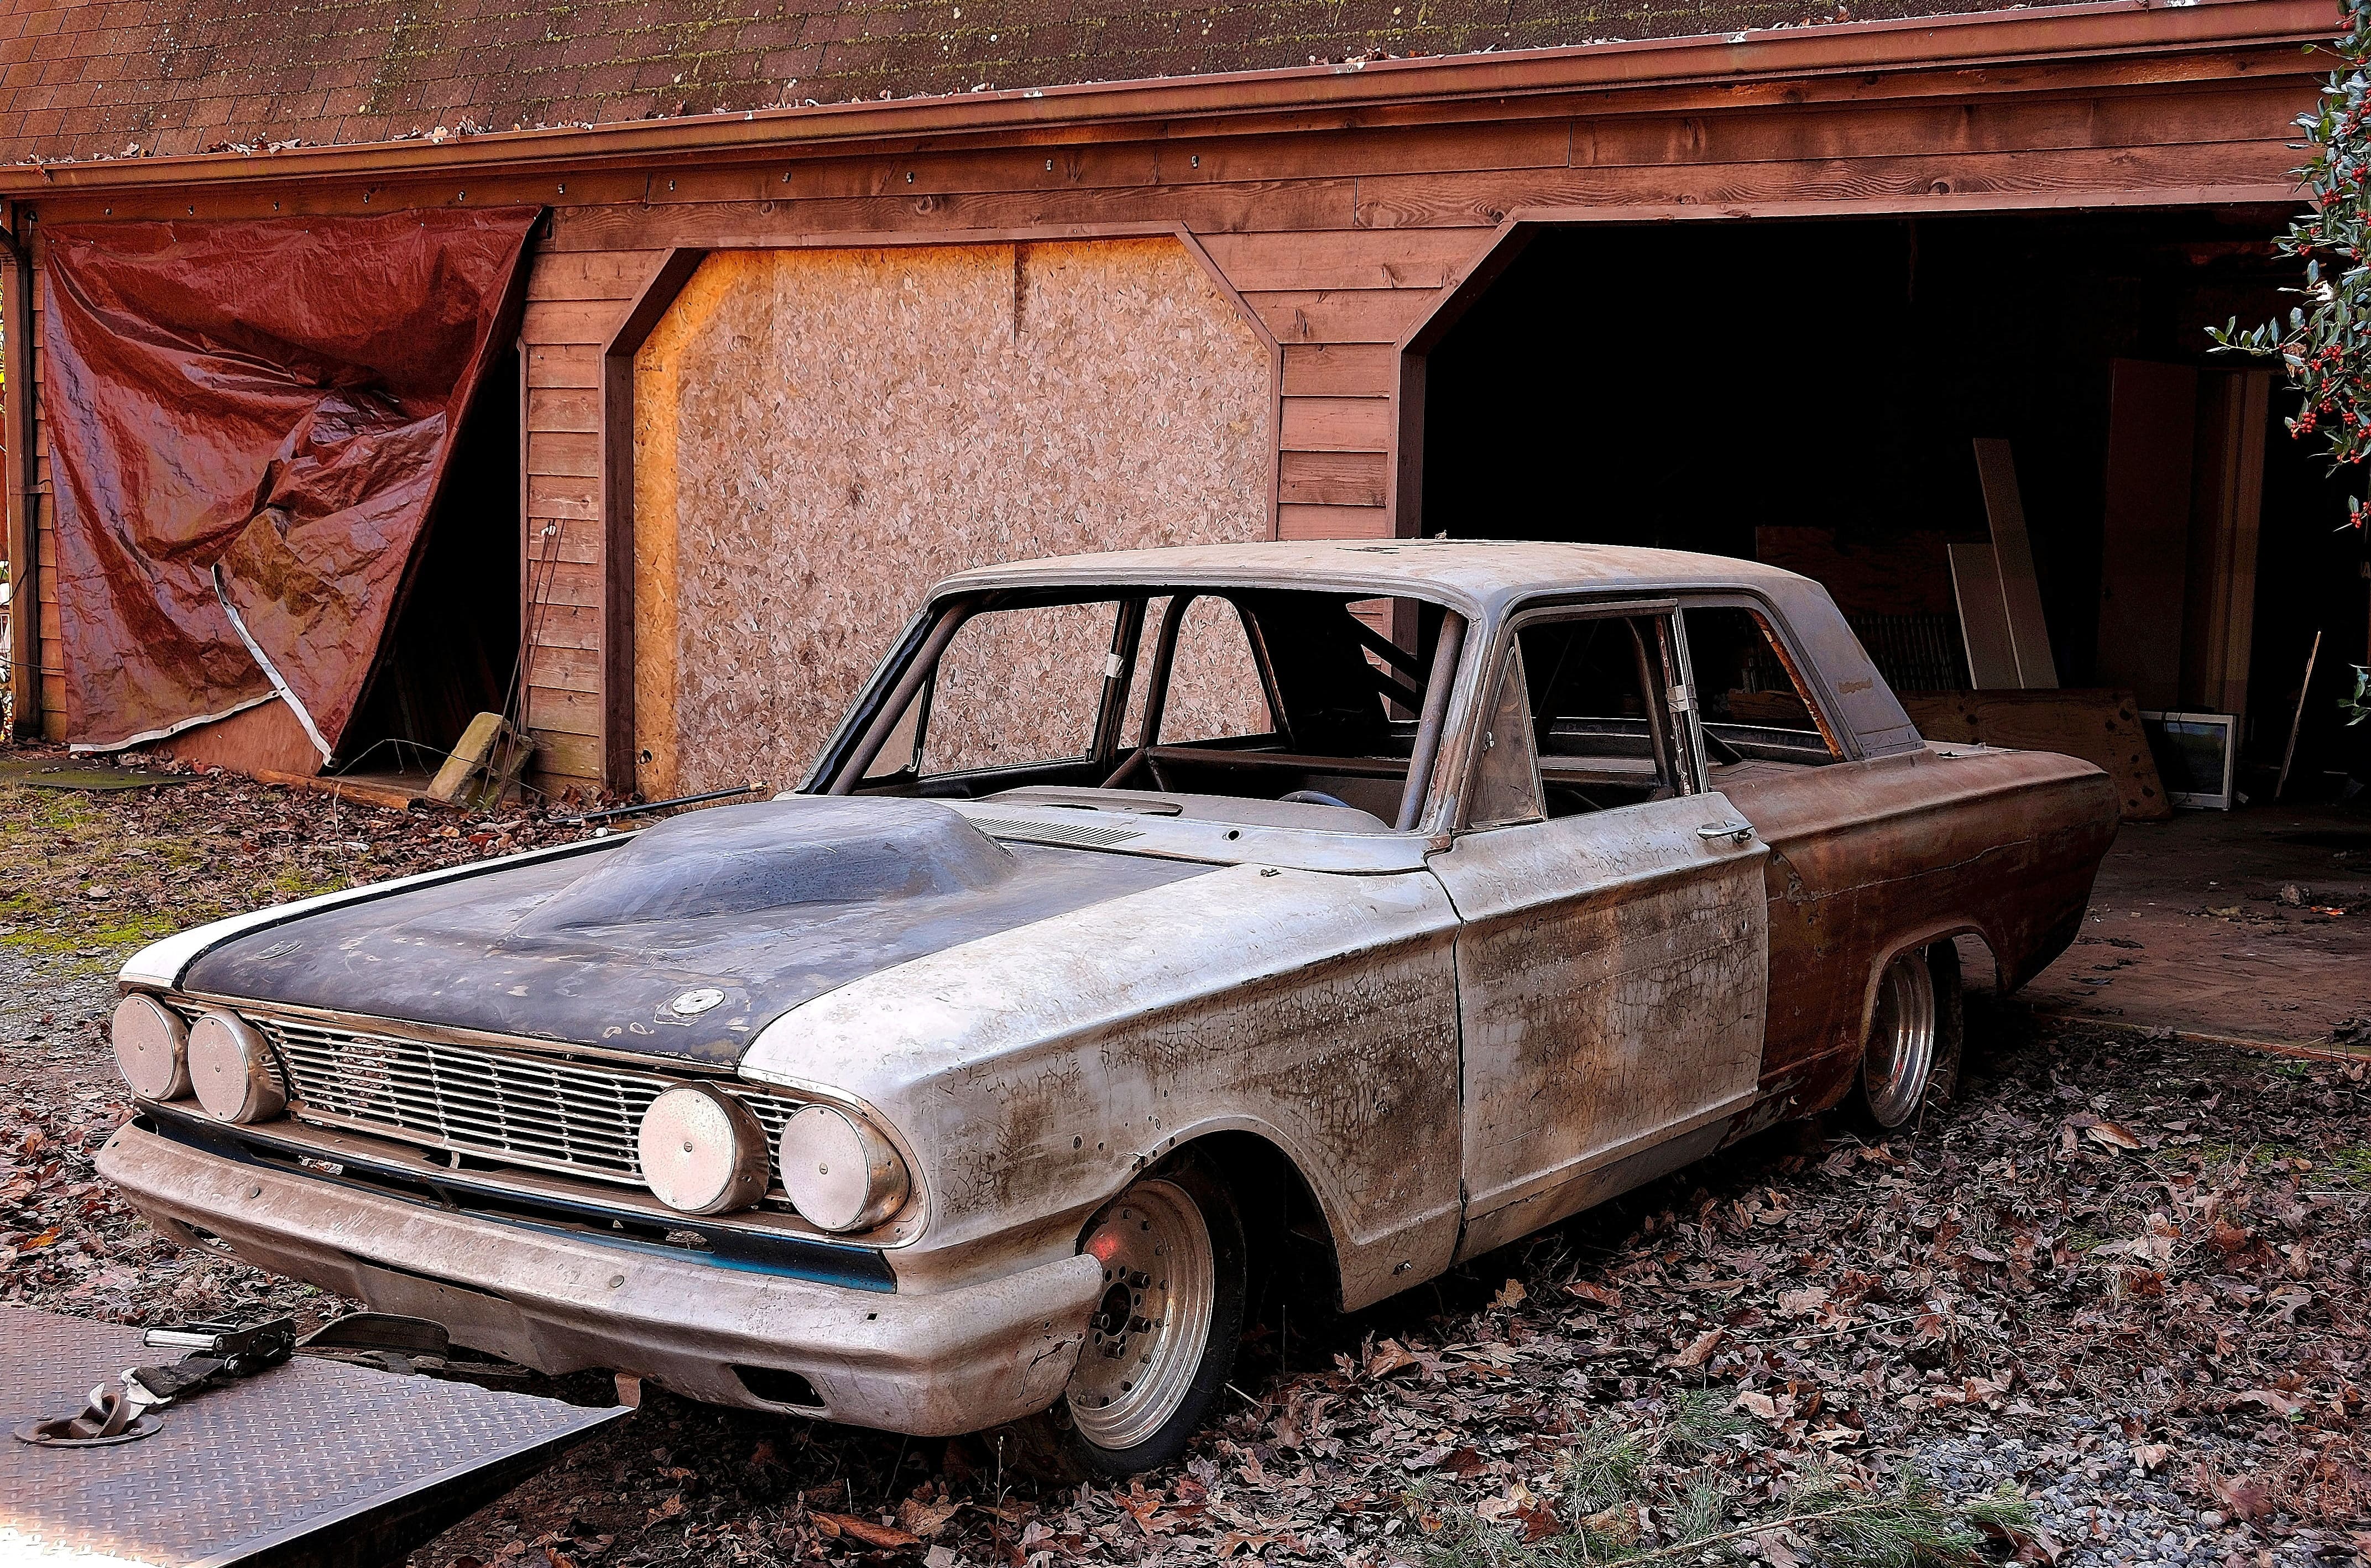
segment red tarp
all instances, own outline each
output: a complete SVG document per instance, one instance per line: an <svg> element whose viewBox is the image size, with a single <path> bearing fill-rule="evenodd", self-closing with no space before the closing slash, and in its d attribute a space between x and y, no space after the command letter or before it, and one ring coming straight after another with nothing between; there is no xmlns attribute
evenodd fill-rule
<svg viewBox="0 0 2371 1568"><path fill-rule="evenodd" d="M325 751L335 747L363 694L467 409L488 364L515 330L524 251L538 209L508 208L362 218L61 225L48 231L42 403L55 474L58 589L70 741L99 750L159 736L274 696L273 671Z"/></svg>

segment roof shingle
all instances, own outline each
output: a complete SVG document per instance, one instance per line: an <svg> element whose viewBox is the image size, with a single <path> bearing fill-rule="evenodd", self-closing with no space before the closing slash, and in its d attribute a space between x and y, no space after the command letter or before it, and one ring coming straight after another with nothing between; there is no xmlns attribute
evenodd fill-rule
<svg viewBox="0 0 2371 1568"><path fill-rule="evenodd" d="M280 0L21 0L0 15L0 161L182 154L267 143L341 144L433 133L594 122L826 102L1285 67L1377 54L1432 55L1729 31L1841 18L1833 0L1292 0L1184 6L1162 0L595 0L531 6L523 0L325 0L295 6ZM1849 7L1854 20L1992 9L1999 0L1876 0Z"/></svg>

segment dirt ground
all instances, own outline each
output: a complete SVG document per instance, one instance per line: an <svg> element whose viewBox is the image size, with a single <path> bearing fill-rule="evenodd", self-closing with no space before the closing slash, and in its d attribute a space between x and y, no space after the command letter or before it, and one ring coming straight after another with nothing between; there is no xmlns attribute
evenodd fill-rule
<svg viewBox="0 0 2371 1568"><path fill-rule="evenodd" d="M1868 1144L1837 1124L1785 1127L1378 1308L1348 1318L1272 1299L1247 1338L1227 1411L1182 1467L1117 1487L1074 1485L1045 1464L1042 1432L913 1441L650 1397L634 1415L415 1555L421 1568L639 1568L642 1564L1202 1562L1546 1565L1602 1562L1911 1562L1991 1560L2241 1564L2371 1559L2371 1467L2363 1418L2371 1341L2371 1075L2364 1059L2277 1056L1980 1001L1958 1101L1904 1136ZM218 778L120 794L64 794L0 782L0 1301L134 1323L268 1306L318 1318L342 1309L318 1292L164 1243L95 1181L89 1160L127 1109L100 1032L117 964L140 941L229 909L583 833L534 817L395 813ZM584 1376L540 1390L600 1402L607 1384ZM2168 918L2228 920L2207 903Z"/></svg>

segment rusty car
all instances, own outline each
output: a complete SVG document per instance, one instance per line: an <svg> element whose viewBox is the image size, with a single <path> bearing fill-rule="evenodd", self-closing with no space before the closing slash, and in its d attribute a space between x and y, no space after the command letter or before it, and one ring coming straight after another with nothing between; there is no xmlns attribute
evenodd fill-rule
<svg viewBox="0 0 2371 1568"><path fill-rule="evenodd" d="M112 1039L137 1104L99 1168L158 1227L548 1372L618 1368L699 1400L939 1435L1046 1412L1084 1465L1116 1475L1174 1458L1210 1413L1243 1333L1251 1282L1286 1255L1314 1265L1338 1308L1356 1310L1785 1120L1833 1111L1896 1129L1948 1096L1961 1049L1963 950L2013 990L2070 944L2118 817L2106 776L2067 756L1925 743L1823 589L1740 559L1587 545L1410 540L1177 547L966 571L933 589L795 790L621 833L299 901L159 940L123 968Z"/></svg>

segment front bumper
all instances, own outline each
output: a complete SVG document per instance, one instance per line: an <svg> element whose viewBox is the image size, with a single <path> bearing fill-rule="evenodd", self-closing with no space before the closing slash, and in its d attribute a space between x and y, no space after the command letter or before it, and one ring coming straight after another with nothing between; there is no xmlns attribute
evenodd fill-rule
<svg viewBox="0 0 2371 1568"><path fill-rule="evenodd" d="M364 1301L375 1309L429 1318L445 1324L457 1342L554 1374L596 1367L630 1372L697 1400L767 1410L792 1409L849 1424L931 1436L977 1431L1047 1408L1066 1386L1103 1282L1094 1259L1079 1255L991 1282L931 1294L877 1293L611 1243L556 1228L451 1210L205 1151L132 1124L119 1129L100 1153L97 1167L152 1224L186 1244L202 1244L191 1229L217 1237L246 1262ZM812 1389L814 1399L764 1398L737 1368L756 1369L756 1386L780 1396L793 1373Z"/></svg>

